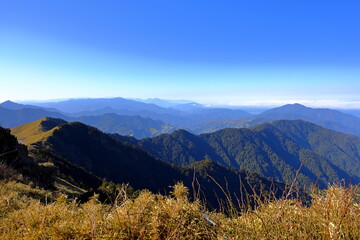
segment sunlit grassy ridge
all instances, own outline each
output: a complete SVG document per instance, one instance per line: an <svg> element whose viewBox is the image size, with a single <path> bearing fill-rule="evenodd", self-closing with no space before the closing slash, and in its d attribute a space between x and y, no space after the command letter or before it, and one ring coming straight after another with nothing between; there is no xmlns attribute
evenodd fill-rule
<svg viewBox="0 0 360 240"><path fill-rule="evenodd" d="M68 199L63 195L57 196L53 202L54 194L18 183L12 182L1 182L0 189L0 239L130 239L360 239L360 207L357 201L357 188L353 187L348 188L336 186L330 187L325 191L314 193L311 206L303 206L300 201L295 199L289 200L261 201L256 209L227 215L217 212L210 212L203 208L199 202L190 202L187 197L189 191L181 184L175 185L172 196L164 196L142 191L138 197L131 199L126 196L125 189L120 189L116 201L111 205L102 204L94 197L83 205ZM216 225L210 222L204 217L205 213Z"/></svg>
<svg viewBox="0 0 360 240"><path fill-rule="evenodd" d="M64 120L51 118L43 118L36 121L16 127L11 130L11 133L16 136L21 143L28 145L42 140L52 135L58 125L66 123Z"/></svg>

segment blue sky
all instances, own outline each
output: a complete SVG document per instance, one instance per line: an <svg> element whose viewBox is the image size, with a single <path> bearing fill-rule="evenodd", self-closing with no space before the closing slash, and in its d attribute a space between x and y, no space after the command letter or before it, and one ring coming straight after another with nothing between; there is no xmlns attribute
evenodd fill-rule
<svg viewBox="0 0 360 240"><path fill-rule="evenodd" d="M64 0L42 1L14 1L0 1L0 87L2 91L0 101L87 97L109 97L187 99L209 104L254 105L280 105L285 103L298 102L313 106L342 107L360 108L360 1L212 1L163 0L95 1L68 1Z"/></svg>

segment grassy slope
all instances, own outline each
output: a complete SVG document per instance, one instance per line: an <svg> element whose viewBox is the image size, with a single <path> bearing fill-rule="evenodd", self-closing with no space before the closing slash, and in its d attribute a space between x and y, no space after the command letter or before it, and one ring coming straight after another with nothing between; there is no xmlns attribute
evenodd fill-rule
<svg viewBox="0 0 360 240"><path fill-rule="evenodd" d="M360 239L360 206L356 199L356 188L331 187L325 191L313 194L313 203L309 206L305 207L296 199L289 200L261 201L255 210L245 210L241 213L233 212L231 216L218 212L210 212L203 208L199 202L190 202L187 198L187 190L182 184L178 184L174 187L173 196L156 195L146 191L141 192L138 197L130 199L125 195L119 195L118 201L111 205L100 204L95 197L83 204L78 204L62 195L56 197L51 193L14 182L8 182L0 181L0 239L134 239ZM205 218L204 214L211 219L212 223Z"/></svg>
<svg viewBox="0 0 360 240"><path fill-rule="evenodd" d="M55 119L46 117L30 123L25 124L12 128L11 133L16 136L19 141L20 142L24 144L29 145L33 143L41 141L46 138L52 135L53 132L57 129L56 126L62 124L66 123L66 122L60 119Z"/></svg>
<svg viewBox="0 0 360 240"><path fill-rule="evenodd" d="M43 141L53 134L53 132L59 129L61 125L66 123L63 119L43 118L36 121L16 127L11 129L11 133L15 135L18 139L20 141L26 144L30 151L30 157L28 157L28 153L26 151L26 156L33 165L39 165L44 172L47 172L49 176L41 179L42 182L52 185L62 192L72 196L81 194L85 192L83 188L87 189L96 188L101 185L101 181L98 177L93 175L85 170L80 168L51 152L37 148L32 144L41 142ZM31 173L39 176L43 175L39 173Z"/></svg>

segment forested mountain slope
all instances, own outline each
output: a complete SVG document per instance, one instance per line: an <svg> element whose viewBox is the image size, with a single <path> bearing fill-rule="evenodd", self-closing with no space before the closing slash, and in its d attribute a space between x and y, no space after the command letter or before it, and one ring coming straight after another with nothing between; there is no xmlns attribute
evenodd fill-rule
<svg viewBox="0 0 360 240"><path fill-rule="evenodd" d="M360 139L356 137L329 130L305 121L284 121L259 125L250 129L225 129L206 134L195 135L183 130L176 131L171 134L165 134L152 138L148 138L137 141L130 138L118 137L119 140L131 142L144 149L154 156L169 162L184 165L205 159L210 159L222 165L256 172L264 176L273 178L279 181L291 182L297 170L302 166L298 177L301 184L319 183L320 187L324 187L329 183L333 183L343 179L350 181L358 182L360 175L359 167L360 163L359 153L360 149Z"/></svg>
<svg viewBox="0 0 360 240"><path fill-rule="evenodd" d="M210 205L218 206L217 197L221 199L225 197L221 189L209 176L213 176L225 189L227 180L229 190L239 195L241 190L239 183L243 182L241 191L252 193L253 189L258 190L262 189L269 192L271 187L278 188L280 192L284 189L284 185L273 182L254 173L227 168L209 160L196 162L191 165L183 167L172 165L150 155L142 149L126 143L121 142L95 128L86 125L78 122L68 123L60 119L46 118L14 128L12 132L29 147L32 155L39 161L49 161L58 166L73 165L81 168L99 177L115 183L128 183L137 190L146 188L154 192L169 193L169 187L180 180L190 188L194 187L201 197L208 199ZM67 167L63 175L69 174L71 178L76 178L77 174ZM85 177L81 178L82 186L86 184Z"/></svg>

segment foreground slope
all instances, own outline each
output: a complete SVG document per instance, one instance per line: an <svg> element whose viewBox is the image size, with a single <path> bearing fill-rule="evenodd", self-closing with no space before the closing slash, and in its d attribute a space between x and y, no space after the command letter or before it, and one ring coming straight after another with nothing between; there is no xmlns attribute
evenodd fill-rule
<svg viewBox="0 0 360 240"><path fill-rule="evenodd" d="M255 210L243 208L241 212L233 209L228 215L218 211L208 211L201 203L189 201L187 189L181 184L174 185L173 196L156 195L144 190L136 198L132 198L127 195L121 195L113 205L102 204L94 197L88 202L81 204L68 200L60 194L54 201L50 192L14 182L0 181L0 239L7 239L210 239L327 239L360 239L360 206L356 196L358 188L331 187L323 192L314 193L312 203L303 207L301 199L263 200L257 200L258 206ZM120 190L126 193L126 188Z"/></svg>
<svg viewBox="0 0 360 240"><path fill-rule="evenodd" d="M52 185L51 174L45 171L45 169L37 165L28 155L28 151L25 145L19 144L17 140L14 136L10 134L10 130L0 127L0 180L4 178L16 179L20 179L24 181L32 181L39 185L44 187L48 187Z"/></svg>

